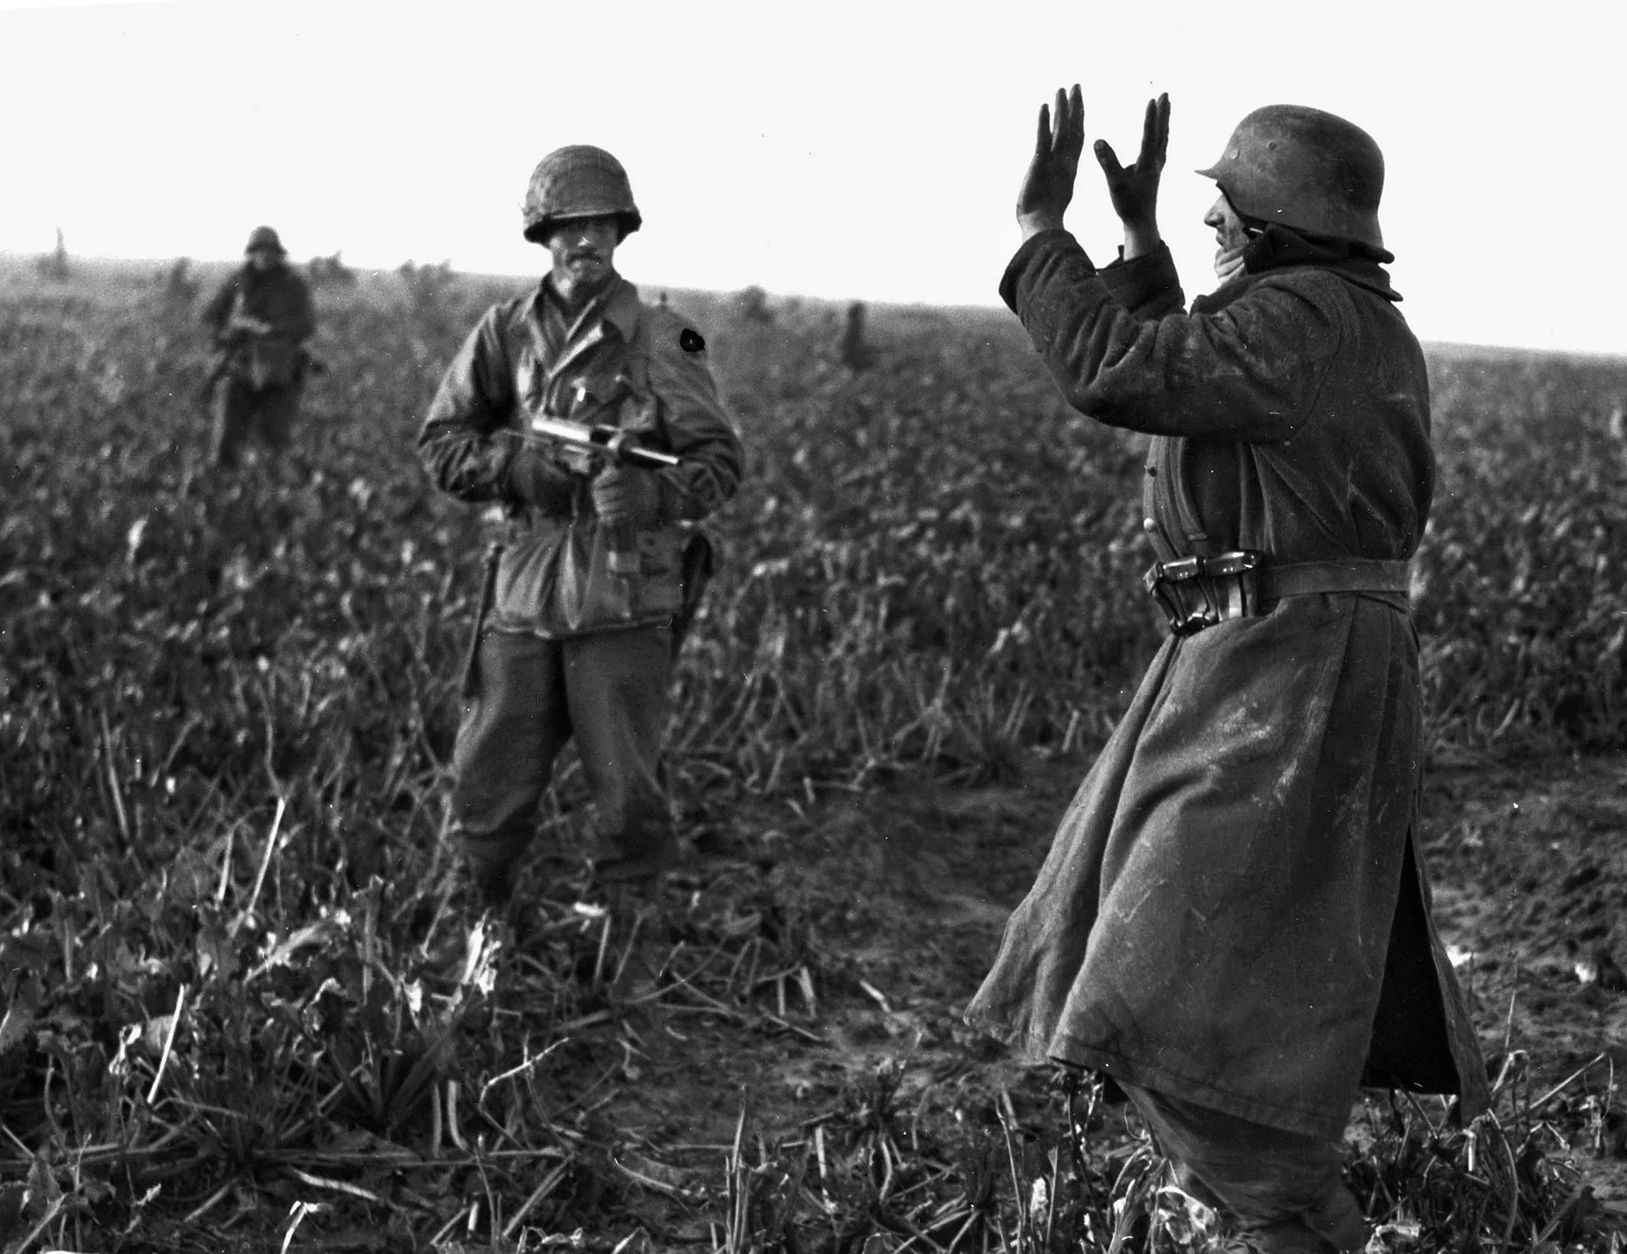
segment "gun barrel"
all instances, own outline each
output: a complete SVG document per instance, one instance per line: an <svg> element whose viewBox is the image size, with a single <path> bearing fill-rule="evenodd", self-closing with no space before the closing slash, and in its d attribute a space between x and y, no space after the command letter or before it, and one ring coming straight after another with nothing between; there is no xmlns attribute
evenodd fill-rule
<svg viewBox="0 0 1627 1254"><path fill-rule="evenodd" d="M649 448L637 442L637 433L606 425L589 426L584 424L538 416L530 420L531 431L537 435L605 453L618 460L647 467L675 467L681 463L676 455Z"/></svg>

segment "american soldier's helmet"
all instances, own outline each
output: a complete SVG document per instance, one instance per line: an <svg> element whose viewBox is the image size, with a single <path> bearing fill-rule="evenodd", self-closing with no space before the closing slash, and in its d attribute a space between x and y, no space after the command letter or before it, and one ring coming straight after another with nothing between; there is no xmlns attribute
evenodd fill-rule
<svg viewBox="0 0 1627 1254"><path fill-rule="evenodd" d="M1267 223L1280 223L1312 234L1359 242L1377 248L1383 247L1377 213L1384 181L1384 161L1378 145L1364 130L1333 114L1304 106L1270 105L1251 112L1238 124L1218 161L1198 174L1214 179L1240 215Z"/></svg>
<svg viewBox="0 0 1627 1254"><path fill-rule="evenodd" d="M259 226L252 231L244 250L246 254L262 248L269 249L279 256L286 255L276 231L268 226Z"/></svg>
<svg viewBox="0 0 1627 1254"><path fill-rule="evenodd" d="M554 221L576 217L613 216L620 221L622 238L640 228L643 219L635 203L626 171L616 158L603 149L589 145L569 145L552 151L542 159L531 175L523 207L524 237L531 242L544 242Z"/></svg>

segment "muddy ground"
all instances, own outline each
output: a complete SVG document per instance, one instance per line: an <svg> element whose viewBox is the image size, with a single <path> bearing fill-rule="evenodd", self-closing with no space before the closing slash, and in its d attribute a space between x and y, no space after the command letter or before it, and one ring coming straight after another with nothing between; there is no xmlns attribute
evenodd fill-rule
<svg viewBox="0 0 1627 1254"><path fill-rule="evenodd" d="M737 816L719 856L669 914L710 912L709 936L754 928L798 939L780 949L803 958L782 972L763 971L744 1010L674 988L656 981L621 998L618 1013L562 1050L553 1078L558 1098L615 1144L611 1164L629 1186L624 1220L676 1245L719 1241L719 1216L697 1203L706 1185L715 1190L742 1126L747 1160L767 1162L777 1146L809 1141L820 1128L851 1133L876 1117L864 1095L890 1107L895 1128L982 1120L1005 1092L1025 1119L1061 1118L1050 1074L961 1025L958 1014L986 970L1008 910L1024 894L1082 769L1081 763L1034 760L1011 781L970 789L923 781L819 802L803 810ZM1435 764L1427 784L1425 854L1435 887L1437 920L1469 992L1487 1055L1524 1066L1527 1096L1539 1099L1562 1085L1573 1139L1584 1108L1612 1110L1580 1154L1606 1224L1627 1226L1627 1152L1616 1080L1627 1067L1627 926L1620 907L1627 881L1627 780L1620 761L1514 765L1455 758Z"/></svg>

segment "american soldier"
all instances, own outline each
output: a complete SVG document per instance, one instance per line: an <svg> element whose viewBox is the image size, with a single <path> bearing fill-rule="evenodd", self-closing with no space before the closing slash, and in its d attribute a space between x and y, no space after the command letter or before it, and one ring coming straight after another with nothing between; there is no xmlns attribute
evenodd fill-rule
<svg viewBox="0 0 1627 1254"><path fill-rule="evenodd" d="M613 265L617 247L643 222L621 163L597 146L572 145L547 154L532 174L522 212L525 238L546 248L550 266L536 290L488 309L448 367L422 426L417 447L437 486L463 501L501 505L510 534L494 568L493 595L477 637L455 749L454 813L475 885L488 907L505 904L559 752L573 737L597 812L594 875L606 883L648 880L673 863L678 850L659 770L674 646L705 566L704 539L690 529L729 499L743 475L742 445L717 391L700 332L674 311L644 302ZM653 470L539 440L528 433L534 417L621 428L679 462Z"/></svg>

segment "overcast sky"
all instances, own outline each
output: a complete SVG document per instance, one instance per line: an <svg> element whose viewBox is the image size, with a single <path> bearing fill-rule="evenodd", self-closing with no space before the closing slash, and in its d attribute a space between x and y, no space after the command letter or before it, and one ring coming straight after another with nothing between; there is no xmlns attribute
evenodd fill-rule
<svg viewBox="0 0 1627 1254"><path fill-rule="evenodd" d="M1265 102L1309 103L1350 117L1379 140L1389 167L1381 218L1405 312L1423 339L1627 353L1619 307L1626 289L1627 95L1620 86L1627 8L1620 0L1496 5L1386 0L1333 3L940 3L598 0L594 3L177 2L0 7L0 157L8 182L0 204L0 251L46 253L62 227L70 254L160 258L235 258L254 224L275 225L296 260L337 252L358 267L447 260L460 270L536 274L544 255L520 238L519 205L531 167L552 147L584 141L608 147L627 164L646 226L618 254L619 269L636 283L904 302L989 304L1017 238L1011 206L1031 146L1035 112L1058 85L1084 83L1088 131L1133 156L1146 98L1168 90L1174 116L1160 218L1190 295L1211 288L1212 236L1200 223L1215 189L1189 171L1213 161L1238 118ZM1120 236L1088 153L1069 224L1100 263L1111 259Z"/></svg>

